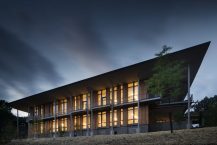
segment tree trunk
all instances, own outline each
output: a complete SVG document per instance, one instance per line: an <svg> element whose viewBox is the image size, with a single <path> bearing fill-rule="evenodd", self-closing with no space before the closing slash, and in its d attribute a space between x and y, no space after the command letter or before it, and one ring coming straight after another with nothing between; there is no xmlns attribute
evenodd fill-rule
<svg viewBox="0 0 217 145"><path fill-rule="evenodd" d="M170 126L171 133L173 133L173 127L172 116L172 112L169 113Z"/></svg>

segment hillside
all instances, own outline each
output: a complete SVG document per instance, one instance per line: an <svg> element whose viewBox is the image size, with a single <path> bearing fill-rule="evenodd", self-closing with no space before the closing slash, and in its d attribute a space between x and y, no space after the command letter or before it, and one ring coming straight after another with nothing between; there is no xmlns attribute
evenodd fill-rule
<svg viewBox="0 0 217 145"><path fill-rule="evenodd" d="M164 145L181 144L217 144L217 127L211 127L209 128L205 128L186 130L179 130L175 131L172 135L169 131L156 132L148 133L133 134L115 135L101 135L90 137L73 137L49 138L31 139L15 140L11 141L8 145L62 145L136 145L134 144L141 145L153 145L160 144Z"/></svg>

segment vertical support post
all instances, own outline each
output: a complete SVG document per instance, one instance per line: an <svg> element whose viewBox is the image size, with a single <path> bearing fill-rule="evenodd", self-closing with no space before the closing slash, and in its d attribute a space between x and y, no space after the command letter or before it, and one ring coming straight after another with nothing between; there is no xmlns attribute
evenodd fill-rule
<svg viewBox="0 0 217 145"><path fill-rule="evenodd" d="M91 136L93 136L93 106L94 108L93 99L93 90L91 88L90 94L91 104L90 102L91 110Z"/></svg>
<svg viewBox="0 0 217 145"><path fill-rule="evenodd" d="M113 135L114 133L114 88L112 85L112 101L111 105L112 117L112 125L110 134Z"/></svg>
<svg viewBox="0 0 217 145"><path fill-rule="evenodd" d="M56 118L56 112L57 114L56 109L56 97L54 100L54 121L55 123L54 128L55 126L54 133L54 139L56 136L56 126L57 128L56 123L57 125Z"/></svg>
<svg viewBox="0 0 217 145"><path fill-rule="evenodd" d="M137 133L140 133L140 80L138 80L138 127L137 125L138 129L137 127Z"/></svg>
<svg viewBox="0 0 217 145"><path fill-rule="evenodd" d="M17 108L17 138L19 138L19 113Z"/></svg>
<svg viewBox="0 0 217 145"><path fill-rule="evenodd" d="M89 132L88 123L89 118L88 111L89 111L88 108L88 100L89 94L87 92L86 99L86 136L89 136Z"/></svg>
<svg viewBox="0 0 217 145"><path fill-rule="evenodd" d="M27 119L28 127L28 138L30 138L30 109L28 104L28 115Z"/></svg>
<svg viewBox="0 0 217 145"><path fill-rule="evenodd" d="M188 116L187 125L187 129L190 129L191 128L190 115L190 100L191 102L190 98L191 100L190 93L190 66L188 63Z"/></svg>
<svg viewBox="0 0 217 145"><path fill-rule="evenodd" d="M70 96L70 133L69 134L71 138L72 136L72 113L73 109L72 100L72 96Z"/></svg>

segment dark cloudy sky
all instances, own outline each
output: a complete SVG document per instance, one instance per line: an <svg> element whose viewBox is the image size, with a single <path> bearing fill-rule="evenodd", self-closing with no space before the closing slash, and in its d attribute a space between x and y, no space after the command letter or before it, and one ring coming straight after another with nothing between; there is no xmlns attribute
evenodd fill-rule
<svg viewBox="0 0 217 145"><path fill-rule="evenodd" d="M0 99L5 99L11 101L18 99L56 87L83 79L112 70L152 58L161 48L165 44L173 47L173 51L175 51L201 43L211 41L211 45L193 84L192 91L196 100L202 99L205 95L212 96L217 93L217 69L216 65L217 43L217 1L213 0L182 0L178 1L174 0L73 0L0 0Z"/></svg>

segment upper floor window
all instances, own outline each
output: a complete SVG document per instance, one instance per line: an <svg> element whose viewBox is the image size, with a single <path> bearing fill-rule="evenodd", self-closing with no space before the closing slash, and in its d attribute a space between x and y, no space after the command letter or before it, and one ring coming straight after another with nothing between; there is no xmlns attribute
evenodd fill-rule
<svg viewBox="0 0 217 145"><path fill-rule="evenodd" d="M41 105L40 110L40 116L43 117L44 117L44 105Z"/></svg>
<svg viewBox="0 0 217 145"><path fill-rule="evenodd" d="M98 91L98 106L105 105L106 105L106 89Z"/></svg>
<svg viewBox="0 0 217 145"><path fill-rule="evenodd" d="M74 108L74 110L79 110L80 108L81 96L75 96L74 99L74 104L73 102Z"/></svg>
<svg viewBox="0 0 217 145"><path fill-rule="evenodd" d="M39 116L39 108L40 107L36 106L34 108L34 116Z"/></svg>
<svg viewBox="0 0 217 145"><path fill-rule="evenodd" d="M59 110L58 105L58 101L54 101L53 104L53 115L56 114L58 114L58 108Z"/></svg>
<svg viewBox="0 0 217 145"><path fill-rule="evenodd" d="M82 106L83 110L89 107L87 105L88 99L87 101L88 97L87 99L87 94L83 94L82 97Z"/></svg>
<svg viewBox="0 0 217 145"><path fill-rule="evenodd" d="M128 86L128 102L131 102L139 100L138 99L138 82L132 82L134 83L129 83Z"/></svg>
<svg viewBox="0 0 217 145"><path fill-rule="evenodd" d="M124 98L123 89L123 85L120 86L120 91L121 95L120 98L121 96L120 101L122 104L123 102L123 96Z"/></svg>
<svg viewBox="0 0 217 145"><path fill-rule="evenodd" d="M63 99L61 100L60 101L60 113L62 114L66 114L67 112L67 99Z"/></svg>
<svg viewBox="0 0 217 145"><path fill-rule="evenodd" d="M128 108L128 124L133 124L138 123L138 107L132 107Z"/></svg>
<svg viewBox="0 0 217 145"><path fill-rule="evenodd" d="M102 128L100 127L106 127L106 112L98 112L97 120L98 124L98 127Z"/></svg>
<svg viewBox="0 0 217 145"><path fill-rule="evenodd" d="M113 114L114 113L112 117L112 111L110 111L110 126L112 126L112 123L113 121L113 125L116 126L117 126L118 123L117 110L113 110ZM113 120L112 118L113 116Z"/></svg>
<svg viewBox="0 0 217 145"><path fill-rule="evenodd" d="M110 104L114 104L112 103L117 104L118 100L117 102L117 87L113 87L115 88L110 88ZM115 102L112 102L113 101Z"/></svg>

